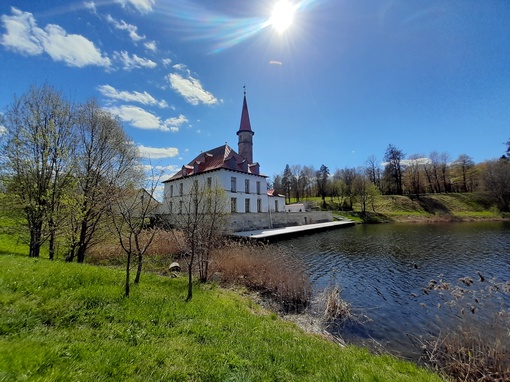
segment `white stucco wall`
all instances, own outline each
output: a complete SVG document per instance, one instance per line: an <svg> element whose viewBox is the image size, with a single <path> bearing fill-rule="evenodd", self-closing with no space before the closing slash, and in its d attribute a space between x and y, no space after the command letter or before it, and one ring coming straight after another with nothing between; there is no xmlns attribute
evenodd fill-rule
<svg viewBox="0 0 510 382"><path fill-rule="evenodd" d="M179 203L189 194L195 180L198 181L199 188L204 187L207 183L209 177L213 188L217 186L224 190L226 199L225 204L225 208L226 212L231 212L231 205L235 201L235 213L246 213L246 201L248 200L250 213L255 213L259 212L268 213L270 208L272 212L285 212L285 197L271 197L267 195L267 181L265 177L251 174L243 173L226 169L220 169L218 170L183 178L164 183L164 196L163 209L164 213L179 213ZM246 181L248 181L248 189L246 189ZM232 179L235 178L235 188ZM173 211L170 211L170 205L172 205ZM276 204L278 207L278 211L276 211ZM260 209L257 207L260 202ZM182 188L182 197L181 194L181 186Z"/></svg>

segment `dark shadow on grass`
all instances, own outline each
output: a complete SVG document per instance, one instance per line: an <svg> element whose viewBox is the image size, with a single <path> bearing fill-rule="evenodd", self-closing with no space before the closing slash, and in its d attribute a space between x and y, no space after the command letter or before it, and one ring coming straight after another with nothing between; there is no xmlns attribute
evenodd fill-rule
<svg viewBox="0 0 510 382"><path fill-rule="evenodd" d="M409 196L410 199L418 203L423 210L428 213L433 215L438 214L451 214L450 209L443 203L433 198L425 196Z"/></svg>

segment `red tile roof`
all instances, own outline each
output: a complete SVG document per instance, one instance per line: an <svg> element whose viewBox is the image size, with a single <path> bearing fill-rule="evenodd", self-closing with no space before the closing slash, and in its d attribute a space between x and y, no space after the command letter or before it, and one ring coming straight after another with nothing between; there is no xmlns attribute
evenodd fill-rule
<svg viewBox="0 0 510 382"><path fill-rule="evenodd" d="M254 175L264 176L259 173L259 163L248 164L246 160L238 154L228 145L224 145L200 154L187 165L183 166L179 172L178 172L169 179L163 182L164 183L178 179L211 171L217 170L222 168Z"/></svg>

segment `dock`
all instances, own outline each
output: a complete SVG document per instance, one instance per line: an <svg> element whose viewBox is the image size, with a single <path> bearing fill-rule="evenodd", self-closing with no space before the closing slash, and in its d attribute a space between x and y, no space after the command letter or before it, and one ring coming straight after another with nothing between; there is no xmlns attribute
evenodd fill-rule
<svg viewBox="0 0 510 382"><path fill-rule="evenodd" d="M273 229L269 229L235 232L231 235L237 238L244 238L258 240L267 240L271 241L277 239L303 235L334 229L356 225L354 221L346 220L337 221L320 223L286 227Z"/></svg>

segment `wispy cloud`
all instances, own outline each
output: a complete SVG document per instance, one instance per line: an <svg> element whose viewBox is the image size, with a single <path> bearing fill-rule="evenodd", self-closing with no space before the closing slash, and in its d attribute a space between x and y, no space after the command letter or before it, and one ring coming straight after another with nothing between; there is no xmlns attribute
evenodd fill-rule
<svg viewBox="0 0 510 382"><path fill-rule="evenodd" d="M157 63L149 59L142 58L134 54L131 57L127 51L123 51L121 52L114 52L113 56L115 60L120 61L123 66L123 69L128 70L128 71L133 69L140 68L155 68L157 65Z"/></svg>
<svg viewBox="0 0 510 382"><path fill-rule="evenodd" d="M189 70L187 70L185 65L181 64L177 64L173 66L176 70L180 71L183 75L176 73L170 73L167 78L172 88L183 97L189 103L193 105L197 105L200 103L211 105L219 103L219 100L211 93L203 89L202 85L199 80L191 76Z"/></svg>
<svg viewBox="0 0 510 382"><path fill-rule="evenodd" d="M124 7L128 5L130 5L140 12L141 13L147 13L151 12L155 3L155 0L115 0L115 2L120 4Z"/></svg>
<svg viewBox="0 0 510 382"><path fill-rule="evenodd" d="M148 147L143 145L139 145L138 148L141 157L144 158L157 159L168 158L172 158L178 156L179 152L177 148L172 147L162 148ZM159 168L164 169L163 166Z"/></svg>
<svg viewBox="0 0 510 382"><path fill-rule="evenodd" d="M106 20L111 24L117 29L120 30L127 31L132 41L136 43L137 42L145 39L147 37L138 34L138 27L134 25L126 23L124 20L117 20L114 18L109 14L106 16Z"/></svg>
<svg viewBox="0 0 510 382"><path fill-rule="evenodd" d="M181 125L188 121L186 117L182 115L176 118L170 118L162 121L161 118L142 108L135 106L127 105L123 105L118 107L110 107L106 109L111 112L111 113L119 117L122 121L127 122L136 128L147 130L156 130L176 132L179 131Z"/></svg>
<svg viewBox="0 0 510 382"><path fill-rule="evenodd" d="M142 93L136 91L132 92L124 91L120 91L109 85L102 85L98 87L99 92L104 96L111 99L119 100L127 102L135 102L140 103L146 105L155 105L164 108L168 107L167 101L163 100L158 101L155 98L145 91Z"/></svg>
<svg viewBox="0 0 510 382"><path fill-rule="evenodd" d="M151 51L153 52L157 52L157 45L155 41L147 41L149 42L145 42L144 45L146 49Z"/></svg>
<svg viewBox="0 0 510 382"><path fill-rule="evenodd" d="M93 12L91 13L97 14L97 11L95 3L93 1L89 1L89 2L86 1L83 3L85 8Z"/></svg>
<svg viewBox="0 0 510 382"><path fill-rule="evenodd" d="M2 15L0 18L7 32L0 37L0 44L13 51L26 55L39 55L45 53L49 55L54 61L61 61L70 66L79 67L94 66L111 67L110 59L99 51L91 41L80 35L74 34L68 34L64 29L57 25L53 24L49 24L43 29L38 27L35 19L32 13L22 11L13 7L11 9L12 15Z"/></svg>

